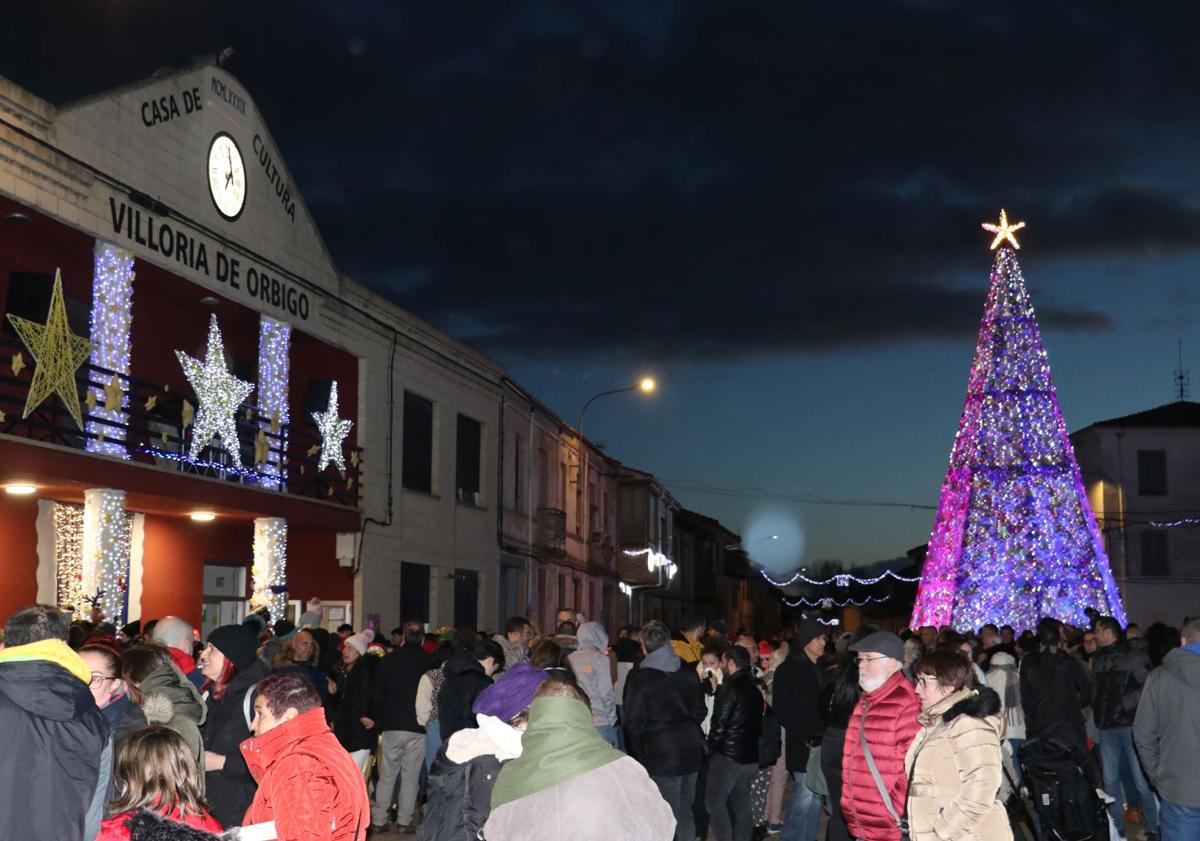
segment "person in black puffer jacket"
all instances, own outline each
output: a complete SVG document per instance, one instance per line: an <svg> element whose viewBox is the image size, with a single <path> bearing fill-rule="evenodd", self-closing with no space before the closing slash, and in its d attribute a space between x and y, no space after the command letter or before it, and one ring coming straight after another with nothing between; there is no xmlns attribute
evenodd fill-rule
<svg viewBox="0 0 1200 841"><path fill-rule="evenodd" d="M647 656L627 676L624 694L626 752L642 764L670 807L677 823L675 841L694 841L696 834L692 807L698 773L704 757L705 744L700 725L707 713L703 690L697 672L691 668L683 668L682 660L672 649L669 630L661 621L650 621L642 630L642 643Z"/></svg>
<svg viewBox="0 0 1200 841"><path fill-rule="evenodd" d="M1026 656L1020 667L1020 697L1026 723L1027 739L1049 736L1070 741L1081 755L1088 755L1087 737L1082 709L1091 703L1093 691L1091 682L1082 664L1060 648L1060 623L1052 618L1045 618L1038 623L1037 637L1042 649ZM1086 770L1099 782L1094 766Z"/></svg>
<svg viewBox="0 0 1200 841"><path fill-rule="evenodd" d="M472 706L481 693L492 684L492 675L504 666L504 652L497 643L489 639L480 641L470 650L462 649L451 655L445 666L445 678L438 700L442 744L446 743L453 734L463 729L474 728L477 724Z"/></svg>
<svg viewBox="0 0 1200 841"><path fill-rule="evenodd" d="M1125 811L1122 805L1122 765L1127 764L1129 771L1128 778L1140 796L1144 817L1144 827L1151 837L1156 837L1158 832L1157 802L1144 774L1134 746L1132 730L1141 694L1151 668L1148 652L1130 647L1119 624L1113 617L1100 617L1095 624L1095 633L1099 647L1090 661L1095 690L1091 705L1097 730L1105 790L1114 800L1109 805L1109 813L1117 830L1123 837L1126 833Z"/></svg>
<svg viewBox="0 0 1200 841"><path fill-rule="evenodd" d="M213 630L200 657L199 667L206 680L203 689L206 697L207 717L201 731L205 752L205 796L210 805L213 817L224 827L240 826L257 790L257 785L250 773L240 749L240 744L251 736L246 711L250 706L246 698L259 681L267 676L268 668L257 656L257 639L253 630L244 625L226 625Z"/></svg>
<svg viewBox="0 0 1200 841"><path fill-rule="evenodd" d="M733 646L722 656L721 667L727 676L716 692L710 728L707 739L710 756L708 764L705 800L712 827L718 841L749 838L752 827L750 808L750 785L759 767L759 744L762 728L764 701L751 675L749 651L739 646Z"/></svg>

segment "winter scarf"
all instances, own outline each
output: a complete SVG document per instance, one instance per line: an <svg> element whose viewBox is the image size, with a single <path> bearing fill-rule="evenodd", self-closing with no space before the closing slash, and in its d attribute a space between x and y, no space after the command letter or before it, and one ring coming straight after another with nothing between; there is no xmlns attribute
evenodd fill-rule
<svg viewBox="0 0 1200 841"><path fill-rule="evenodd" d="M535 700L530 708L529 726L522 737L522 755L505 764L498 777L491 798L492 808L542 791L624 757L624 753L613 748L599 736L593 724L589 706L575 699L560 697L543 697Z"/></svg>

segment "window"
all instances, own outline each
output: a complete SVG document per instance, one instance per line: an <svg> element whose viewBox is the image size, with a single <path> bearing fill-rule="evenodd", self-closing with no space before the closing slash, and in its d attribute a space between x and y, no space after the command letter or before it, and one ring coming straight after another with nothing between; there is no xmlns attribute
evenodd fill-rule
<svg viewBox="0 0 1200 841"><path fill-rule="evenodd" d="M479 422L460 414L457 417L456 448L456 474L457 502L473 505L480 505L481 467L481 450L482 428Z"/></svg>
<svg viewBox="0 0 1200 841"><path fill-rule="evenodd" d="M454 580L454 622L457 627L476 628L478 624L478 572L460 569L455 571Z"/></svg>
<svg viewBox="0 0 1200 841"><path fill-rule="evenodd" d="M425 623L429 622L430 567L424 564L402 562L400 576L400 621L416 620Z"/></svg>
<svg viewBox="0 0 1200 841"><path fill-rule="evenodd" d="M1165 529L1146 529L1141 534L1141 571L1143 576L1168 576L1168 534Z"/></svg>
<svg viewBox="0 0 1200 841"><path fill-rule="evenodd" d="M402 487L431 494L433 487L433 423L434 407L432 402L405 390L403 407L402 472Z"/></svg>
<svg viewBox="0 0 1200 841"><path fill-rule="evenodd" d="M1167 494L1167 473L1166 450L1137 450L1138 485L1138 495L1146 495L1161 496Z"/></svg>
<svg viewBox="0 0 1200 841"><path fill-rule="evenodd" d="M522 442L519 435L515 437L514 448L514 470L512 507L519 512L524 510L522 495L522 479L523 461Z"/></svg>

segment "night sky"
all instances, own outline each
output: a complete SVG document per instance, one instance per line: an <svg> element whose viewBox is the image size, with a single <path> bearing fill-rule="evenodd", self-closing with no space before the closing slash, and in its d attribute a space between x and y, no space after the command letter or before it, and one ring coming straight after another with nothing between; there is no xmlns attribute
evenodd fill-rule
<svg viewBox="0 0 1200 841"><path fill-rule="evenodd" d="M1199 373L1200 258L1200 5L1114 2L678 3L121 2L9 4L0 36L0 73L53 103L63 103L234 47L228 68L254 97L341 271L502 362L513 376L571 423L589 396L653 372L663 382L659 397L612 397L590 408L585 431L618 459L662 477L682 503L742 531L752 554L781 569L833 559L852 565L896 556L927 539L961 407L992 260L982 223L1003 208L1028 224L1020 253L1069 429L1171 401L1180 338L1186 366ZM895 507L767 501L770 496L901 503Z"/></svg>

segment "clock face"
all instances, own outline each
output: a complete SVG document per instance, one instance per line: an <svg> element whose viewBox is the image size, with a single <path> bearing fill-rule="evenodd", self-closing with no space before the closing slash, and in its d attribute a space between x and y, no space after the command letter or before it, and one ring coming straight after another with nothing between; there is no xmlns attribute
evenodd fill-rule
<svg viewBox="0 0 1200 841"><path fill-rule="evenodd" d="M239 217L244 207L246 192L246 175L243 161L239 148L231 136L223 132L215 136L210 146L207 165L210 194L218 212L225 218L232 221Z"/></svg>

